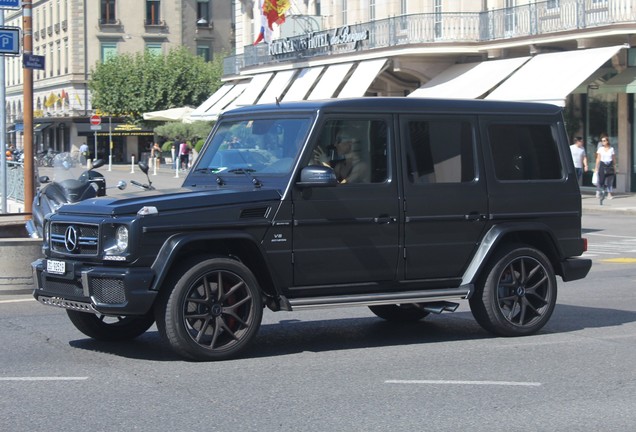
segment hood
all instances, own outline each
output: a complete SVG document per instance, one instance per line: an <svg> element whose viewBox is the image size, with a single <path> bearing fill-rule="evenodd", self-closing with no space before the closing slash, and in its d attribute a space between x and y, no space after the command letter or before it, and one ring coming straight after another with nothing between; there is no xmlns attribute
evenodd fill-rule
<svg viewBox="0 0 636 432"><path fill-rule="evenodd" d="M62 214L75 214L112 216L135 215L143 206L154 206L160 211L176 211L236 204L280 200L281 192L277 189L231 188L216 189L189 188L185 187L180 189L157 191L143 191L112 197L102 197L89 199L73 204L68 204L61 207L57 213Z"/></svg>

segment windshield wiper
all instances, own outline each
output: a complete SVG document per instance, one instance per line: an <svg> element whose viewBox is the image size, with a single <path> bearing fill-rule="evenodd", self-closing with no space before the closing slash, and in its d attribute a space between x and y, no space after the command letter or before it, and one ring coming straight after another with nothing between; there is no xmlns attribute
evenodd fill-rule
<svg viewBox="0 0 636 432"><path fill-rule="evenodd" d="M257 170L250 168L235 168L230 170L226 172L237 174L243 174L250 179L254 186L259 188L262 186L262 182L255 177L250 174L254 172Z"/></svg>
<svg viewBox="0 0 636 432"><path fill-rule="evenodd" d="M208 174L215 174L221 171L219 168L209 167L205 168L198 168L194 171L195 173ZM218 175L216 175L216 183L221 186L225 184L225 181Z"/></svg>

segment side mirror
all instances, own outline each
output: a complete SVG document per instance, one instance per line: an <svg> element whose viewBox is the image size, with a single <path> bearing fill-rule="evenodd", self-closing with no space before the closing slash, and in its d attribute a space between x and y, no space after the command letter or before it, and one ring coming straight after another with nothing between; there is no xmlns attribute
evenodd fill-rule
<svg viewBox="0 0 636 432"><path fill-rule="evenodd" d="M127 185L126 181L122 180L121 180L117 183L117 187L119 190L123 190L126 189Z"/></svg>
<svg viewBox="0 0 636 432"><path fill-rule="evenodd" d="M92 169L98 168L104 165L105 163L106 162L102 159L97 159L92 162Z"/></svg>
<svg viewBox="0 0 636 432"><path fill-rule="evenodd" d="M140 161L139 163L138 161L138 165L141 170L144 174L147 174L149 170L149 169L148 165L144 162Z"/></svg>
<svg viewBox="0 0 636 432"><path fill-rule="evenodd" d="M332 168L318 165L314 166L313 165L302 168L300 175L300 181L296 183L297 186L302 187L330 187L337 186L338 182L334 171Z"/></svg>
<svg viewBox="0 0 636 432"><path fill-rule="evenodd" d="M42 184L45 184L50 182L50 180L49 176L45 175L43 175L38 177L38 182Z"/></svg>

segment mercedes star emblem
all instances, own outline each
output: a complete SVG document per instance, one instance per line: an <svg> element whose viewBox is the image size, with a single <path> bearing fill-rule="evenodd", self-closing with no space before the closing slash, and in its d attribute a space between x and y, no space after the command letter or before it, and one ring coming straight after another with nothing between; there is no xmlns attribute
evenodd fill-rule
<svg viewBox="0 0 636 432"><path fill-rule="evenodd" d="M65 232L65 246L68 251L72 252L76 250L78 243L78 238L77 229L73 226L69 226Z"/></svg>

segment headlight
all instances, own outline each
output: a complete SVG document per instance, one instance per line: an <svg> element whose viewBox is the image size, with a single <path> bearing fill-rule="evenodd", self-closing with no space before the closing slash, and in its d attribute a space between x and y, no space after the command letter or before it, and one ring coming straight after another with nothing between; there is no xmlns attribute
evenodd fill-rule
<svg viewBox="0 0 636 432"><path fill-rule="evenodd" d="M104 254L105 254L104 258L112 260L112 259L119 260L126 259L123 257L116 257L116 255L120 255L128 251L129 239L128 226L121 225L116 228L114 238L108 239L105 243Z"/></svg>

